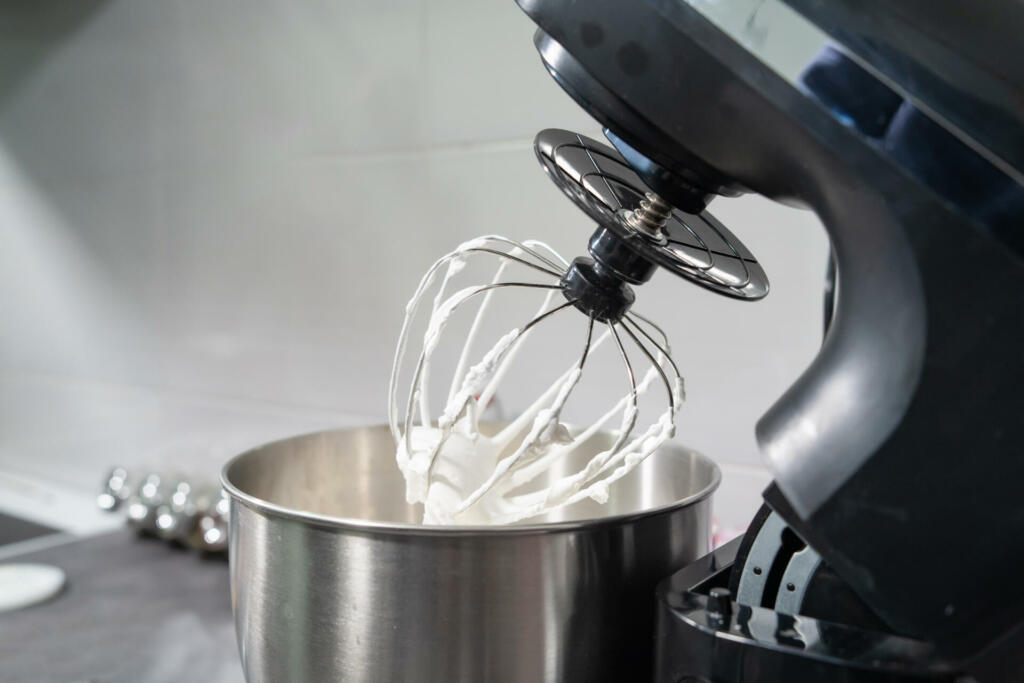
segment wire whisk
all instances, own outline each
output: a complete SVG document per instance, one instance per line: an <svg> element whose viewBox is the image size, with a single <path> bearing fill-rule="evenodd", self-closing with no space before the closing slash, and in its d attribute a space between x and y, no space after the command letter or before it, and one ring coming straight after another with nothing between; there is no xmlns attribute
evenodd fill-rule
<svg viewBox="0 0 1024 683"><path fill-rule="evenodd" d="M436 261L423 277L407 307L394 361L389 389L389 424L395 441L397 461L406 479L408 502L425 504L424 522L434 524L504 524L532 518L588 498L601 502L607 501L612 483L624 476L674 434L674 420L684 399L683 378L671 357L666 333L649 319L629 309L633 294L624 283L614 298L626 301L613 307L594 304L594 292L605 286L600 267L588 259L577 259L571 264L547 244L532 240L520 242L493 234L468 241ZM581 315L580 356L510 422L491 428L486 421L487 412L526 341L543 324L558 316ZM621 360L628 390L592 422L576 426L563 423L563 412L596 350L609 343ZM502 335L480 355L473 356L486 313L495 306L495 296L508 291L539 293L541 302L531 317ZM440 411L431 410L431 362L441 344L449 342L451 319L459 310L477 308L464 338ZM551 478L552 468L600 431L612 429L613 445L593 455L580 470ZM497 264L489 281L455 288L455 283L469 264L488 260ZM652 421L641 420L639 399L659 384L665 393L665 408ZM430 306L419 352L409 372L403 372L412 338L412 322ZM400 378L412 374L405 394L399 396Z"/></svg>

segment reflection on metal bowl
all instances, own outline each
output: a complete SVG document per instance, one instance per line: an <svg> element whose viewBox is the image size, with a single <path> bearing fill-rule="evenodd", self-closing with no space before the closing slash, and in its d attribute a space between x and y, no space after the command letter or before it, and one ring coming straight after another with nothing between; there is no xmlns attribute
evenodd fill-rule
<svg viewBox="0 0 1024 683"><path fill-rule="evenodd" d="M527 522L501 527L442 527L421 525L422 508L405 503L403 480L394 461L391 435L384 426L310 434L274 443L238 456L225 467L222 481L231 498L230 547L232 597L241 656L248 681L301 683L307 681L492 681L618 681L647 679L652 659L654 588L658 581L709 550L711 495L719 483L719 470L708 458L677 446L666 446L615 485L606 505L586 501ZM602 433L561 466L571 472L612 439Z"/></svg>

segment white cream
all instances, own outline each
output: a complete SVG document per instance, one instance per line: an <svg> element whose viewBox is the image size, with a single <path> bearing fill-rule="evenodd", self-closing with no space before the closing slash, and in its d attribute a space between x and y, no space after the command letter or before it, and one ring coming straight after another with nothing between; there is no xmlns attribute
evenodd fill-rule
<svg viewBox="0 0 1024 683"><path fill-rule="evenodd" d="M510 424L490 437L480 432L478 417L489 402L523 339L531 333L514 329L502 337L471 367L467 357L495 289L488 285L463 288L446 297L446 289L476 248L503 249L511 255L565 267L568 263L548 246L538 242L519 243L499 236L485 236L465 243L432 265L407 306L389 385L389 421L396 444L396 460L406 480L408 502L425 504L424 524L505 524L544 514L549 510L588 498L604 503L608 498L610 485L624 476L674 434L673 420L684 398L682 381L660 351L655 354L658 366L652 365L637 384L637 395L645 393L663 370L672 373L672 398L665 412L642 431L636 429L637 409L628 393L592 425L574 432L561 422L561 412L582 374L582 361L565 372ZM431 418L427 397L430 361L455 310L472 299L481 303L463 347L446 403L436 421ZM560 478L543 490L514 495L510 492L534 479L594 435L621 411L622 419L615 445L596 455L579 472ZM434 298L408 402L406 424L398 424L397 381L408 343L410 324L442 268L445 272ZM558 288L551 289L537 314L550 309ZM592 340L591 352L605 342L611 333L608 329ZM498 283L510 261L503 258L490 285Z"/></svg>

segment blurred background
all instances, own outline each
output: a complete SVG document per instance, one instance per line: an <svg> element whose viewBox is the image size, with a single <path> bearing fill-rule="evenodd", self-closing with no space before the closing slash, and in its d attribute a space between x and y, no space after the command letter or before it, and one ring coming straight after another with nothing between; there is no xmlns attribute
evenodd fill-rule
<svg viewBox="0 0 1024 683"><path fill-rule="evenodd" d="M546 240L569 257L582 253L593 226L544 176L531 148L538 130L558 126L600 138L600 129L549 79L532 45L533 25L511 0L394 0L270 2L266 0L23 0L0 3L0 511L80 534L118 523L94 510L102 475L112 464L186 471L215 478L225 459L252 445L305 431L385 421L387 377L405 303L428 265L463 240L485 233ZM745 524L768 481L752 435L755 421L809 363L819 345L827 241L814 215L757 198L717 199L710 209L759 256L773 285L769 298L756 304L725 300L662 273L638 291L638 308L665 324L688 388L675 439L716 459L725 480L714 507L723 526Z"/></svg>

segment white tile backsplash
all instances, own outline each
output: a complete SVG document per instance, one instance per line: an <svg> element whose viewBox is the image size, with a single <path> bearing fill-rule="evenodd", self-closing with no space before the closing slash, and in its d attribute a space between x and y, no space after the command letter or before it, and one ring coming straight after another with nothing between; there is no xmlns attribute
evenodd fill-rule
<svg viewBox="0 0 1024 683"><path fill-rule="evenodd" d="M5 10L0 36L25 50L8 49L16 82L4 99L0 127L5 142L32 178L43 179L131 173L182 174L207 165L228 173L250 164L267 165L284 160L420 150L498 140L526 140L554 121L573 128L593 130L597 124L551 82L532 45L533 24L512 2L377 0L279 2L228 0L206 1L107 0L84 11L73 29L38 38L38 28L54 23L47 8ZM34 59L21 53L35 47Z"/></svg>
<svg viewBox="0 0 1024 683"><path fill-rule="evenodd" d="M443 0L423 5L430 8L424 13L424 51L422 55L426 80L421 111L426 123L425 134L432 143L511 139L530 139L542 128L557 127L586 131L596 129L597 123L555 85L542 64L532 42L535 26L513 1Z"/></svg>
<svg viewBox="0 0 1024 683"><path fill-rule="evenodd" d="M184 441L199 458L219 462L231 448L307 428L384 419L386 381L404 304L428 264L462 240L487 232L546 239L570 257L582 252L592 226L549 182L533 157L531 138L542 127L566 127L596 134L596 125L547 76L532 45L533 26L512 2L398 0L337 2L59 0L0 9L0 340L0 469L90 491L110 463L165 458ZM808 364L818 345L826 240L813 215L755 198L716 201L712 209L765 262L773 293L759 304L725 300L662 273L640 290L638 307L665 324L687 381L688 401L681 414L677 438L721 461L762 473L753 437L753 422ZM739 486L754 506L757 486Z"/></svg>

